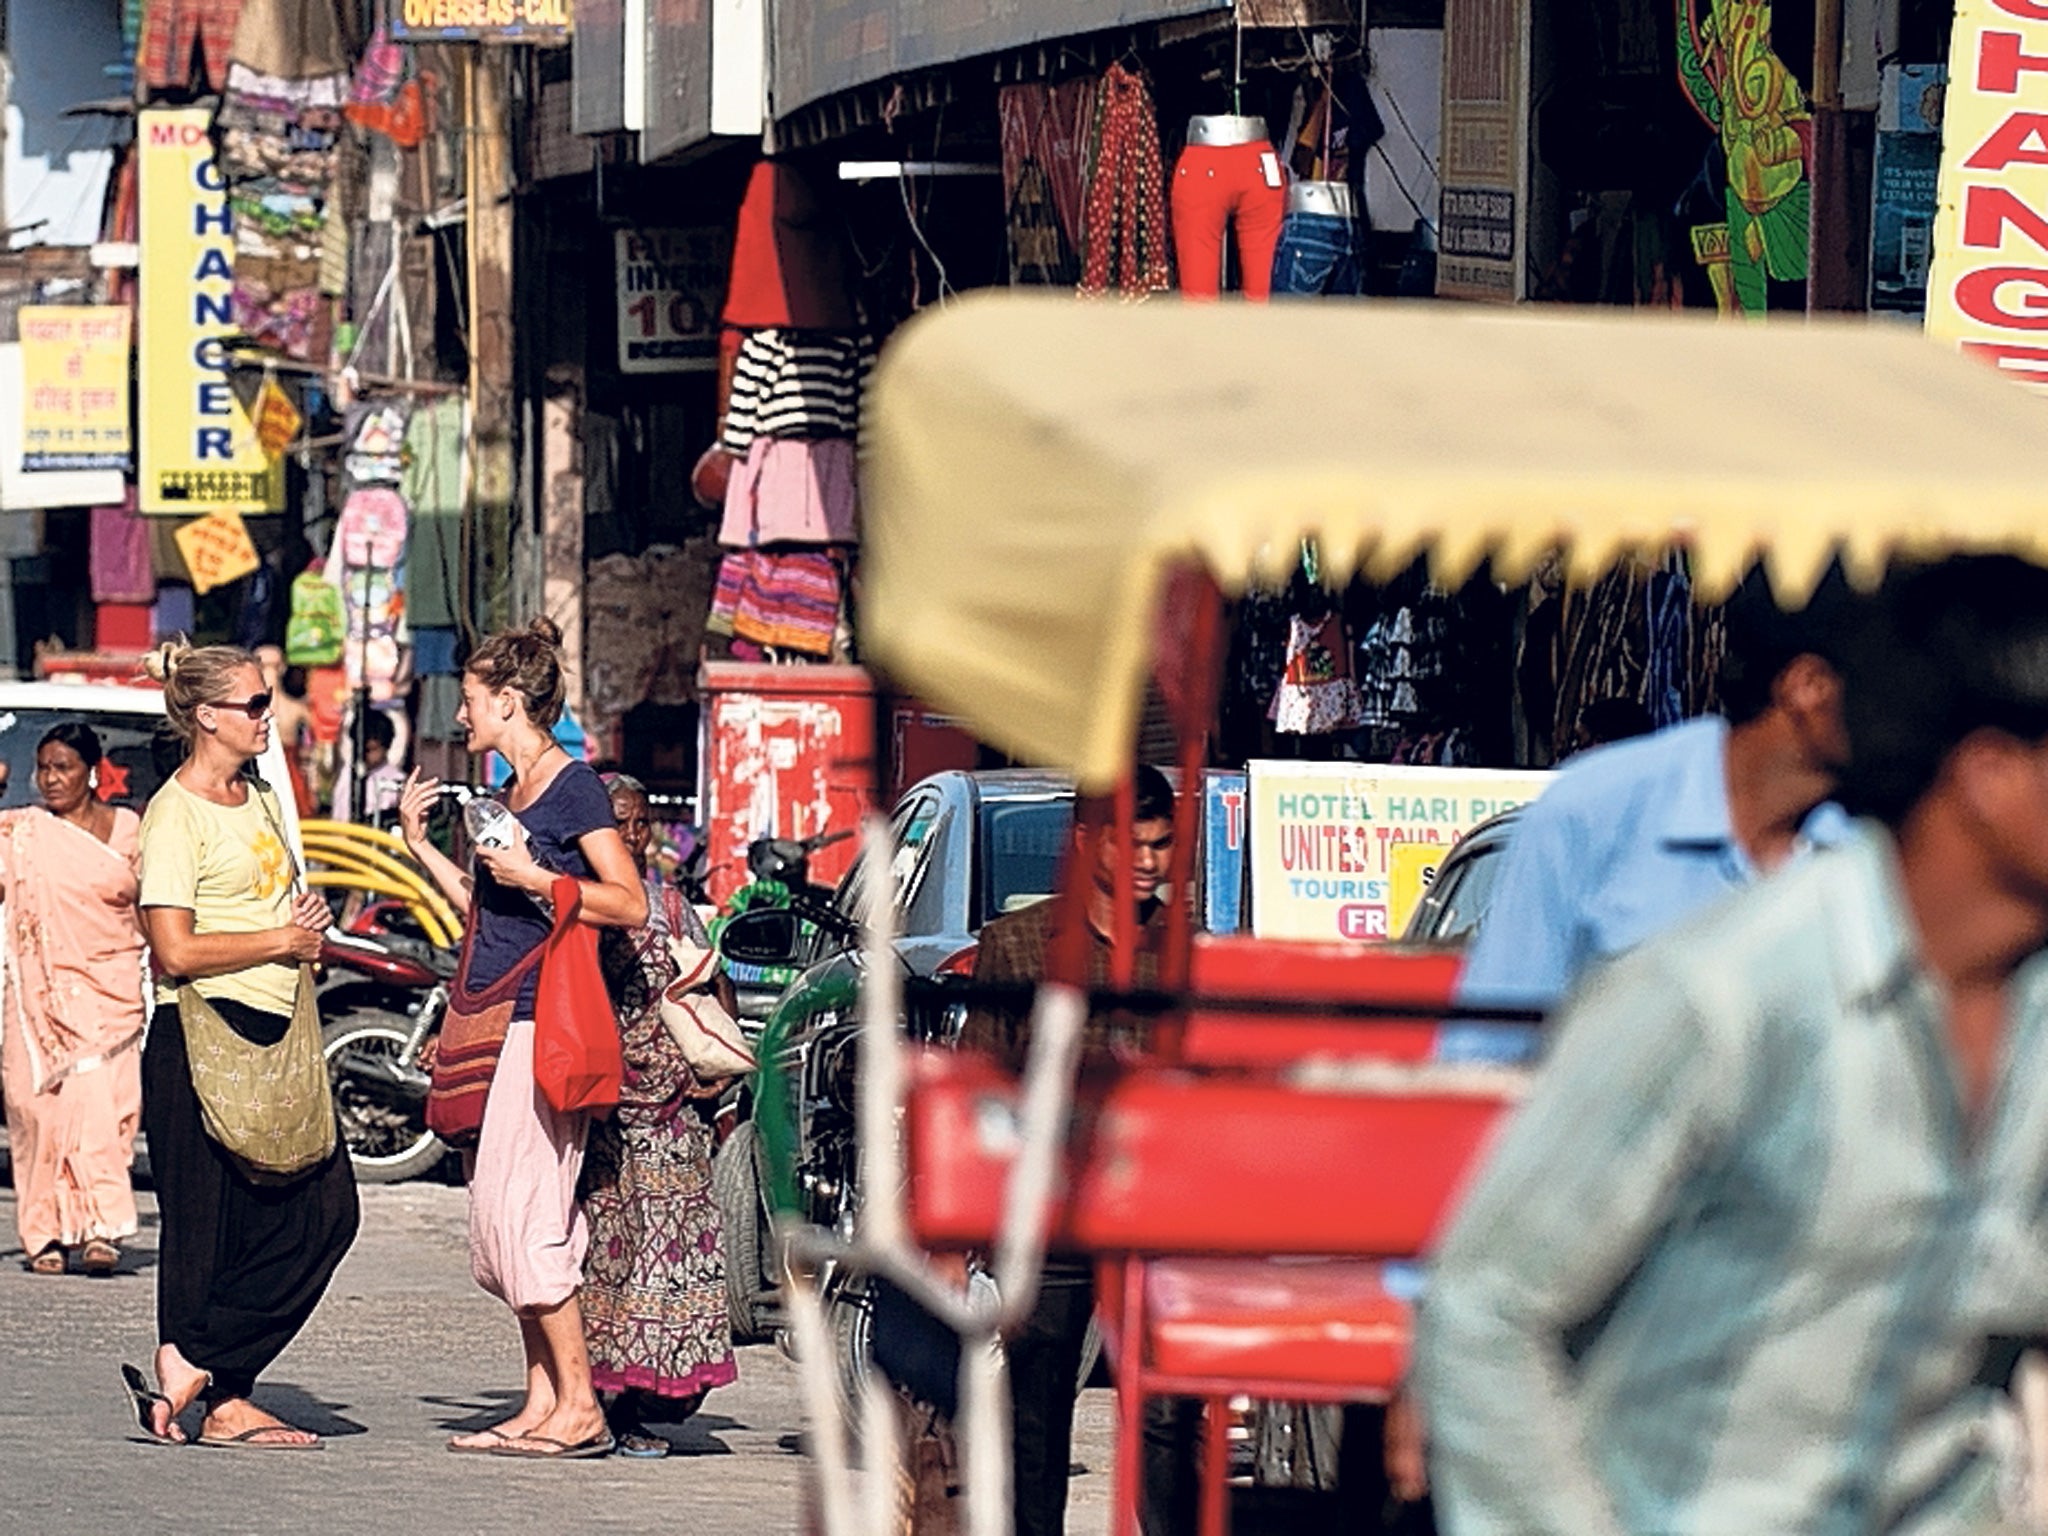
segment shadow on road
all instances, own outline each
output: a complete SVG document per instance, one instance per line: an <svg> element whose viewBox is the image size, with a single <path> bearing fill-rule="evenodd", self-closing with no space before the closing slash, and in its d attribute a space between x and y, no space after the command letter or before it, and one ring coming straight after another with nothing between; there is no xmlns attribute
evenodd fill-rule
<svg viewBox="0 0 2048 1536"><path fill-rule="evenodd" d="M328 1439L347 1437L367 1433L365 1426L341 1415L340 1410L347 1405L322 1399L292 1383L271 1381L260 1384L253 1398L257 1405L275 1414L289 1424L308 1430Z"/></svg>
<svg viewBox="0 0 2048 1536"><path fill-rule="evenodd" d="M431 1408L447 1410L459 1416L440 1418L437 1422L439 1428L453 1434L476 1433L499 1423L512 1415L523 1400L523 1394L516 1391L485 1391L463 1398L425 1396L419 1400Z"/></svg>

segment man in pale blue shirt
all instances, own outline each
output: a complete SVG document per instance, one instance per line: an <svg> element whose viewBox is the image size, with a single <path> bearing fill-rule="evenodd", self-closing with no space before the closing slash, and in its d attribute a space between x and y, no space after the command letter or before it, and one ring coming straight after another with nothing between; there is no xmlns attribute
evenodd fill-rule
<svg viewBox="0 0 2048 1536"><path fill-rule="evenodd" d="M1832 579L1800 613L1781 614L1757 577L1729 603L1721 692L1726 718L1708 717L1587 753L1567 764L1541 798L1521 812L1502 857L1505 864L1460 978L1460 1001L1475 1006L1548 1009L1560 1001L1589 965L1619 955L1787 860L1798 848L1838 836L1843 819L1827 802L1846 758L1841 681L1835 665L1852 606L1840 579Z"/></svg>
<svg viewBox="0 0 2048 1536"><path fill-rule="evenodd" d="M1438 1512L1451 1536L1882 1532L1953 1536L1992 1529L2016 1480L1999 1460L2002 1377L2020 1341L2048 1332L2048 570L2002 556L1949 561L1893 583L1883 627L1848 664L1849 803L1873 815L1833 847L1598 970L1564 1008L1552 1057L1472 1185L1437 1259L1418 1339L1417 1369L1431 1409Z"/></svg>

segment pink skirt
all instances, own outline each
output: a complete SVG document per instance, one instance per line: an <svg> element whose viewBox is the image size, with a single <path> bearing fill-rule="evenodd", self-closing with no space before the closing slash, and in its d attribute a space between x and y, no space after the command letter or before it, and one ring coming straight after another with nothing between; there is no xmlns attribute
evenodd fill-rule
<svg viewBox="0 0 2048 1536"><path fill-rule="evenodd" d="M472 1273L479 1286L517 1311L547 1310L571 1299L580 1285L590 1235L576 1195L589 1116L555 1111L538 1088L533 1075L534 1023L521 1019L511 1024L489 1089L477 1147L469 1159L469 1243Z"/></svg>
<svg viewBox="0 0 2048 1536"><path fill-rule="evenodd" d="M727 547L743 549L778 543L830 544L858 542L855 444L848 438L801 439L764 436L755 438L744 462L733 469L728 484L719 541Z"/></svg>

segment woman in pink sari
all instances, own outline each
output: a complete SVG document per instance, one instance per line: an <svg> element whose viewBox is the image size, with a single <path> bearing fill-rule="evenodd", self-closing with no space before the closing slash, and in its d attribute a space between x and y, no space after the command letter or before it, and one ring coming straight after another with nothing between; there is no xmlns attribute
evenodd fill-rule
<svg viewBox="0 0 2048 1536"><path fill-rule="evenodd" d="M38 745L35 780L44 804L0 813L0 935L4 935L4 1007L0 1007L0 1069L22 1247L33 1273L62 1275L74 1247L87 1274L111 1275L120 1259L118 1243L138 1229L129 1170L141 1101L139 1048L144 1018L138 911L139 817L103 803L96 794L101 744L89 726L66 721L47 732Z"/></svg>

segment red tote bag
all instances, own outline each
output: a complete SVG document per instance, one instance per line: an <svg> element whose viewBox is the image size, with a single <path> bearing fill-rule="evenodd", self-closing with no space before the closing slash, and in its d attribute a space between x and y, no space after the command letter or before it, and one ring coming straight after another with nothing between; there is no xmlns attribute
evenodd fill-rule
<svg viewBox="0 0 2048 1536"><path fill-rule="evenodd" d="M566 876L554 881L555 927L546 942L535 998L534 1078L551 1106L561 1112L610 1109L618 1104L624 1066L619 1029L601 971L596 931L576 920L581 904L580 883Z"/></svg>

